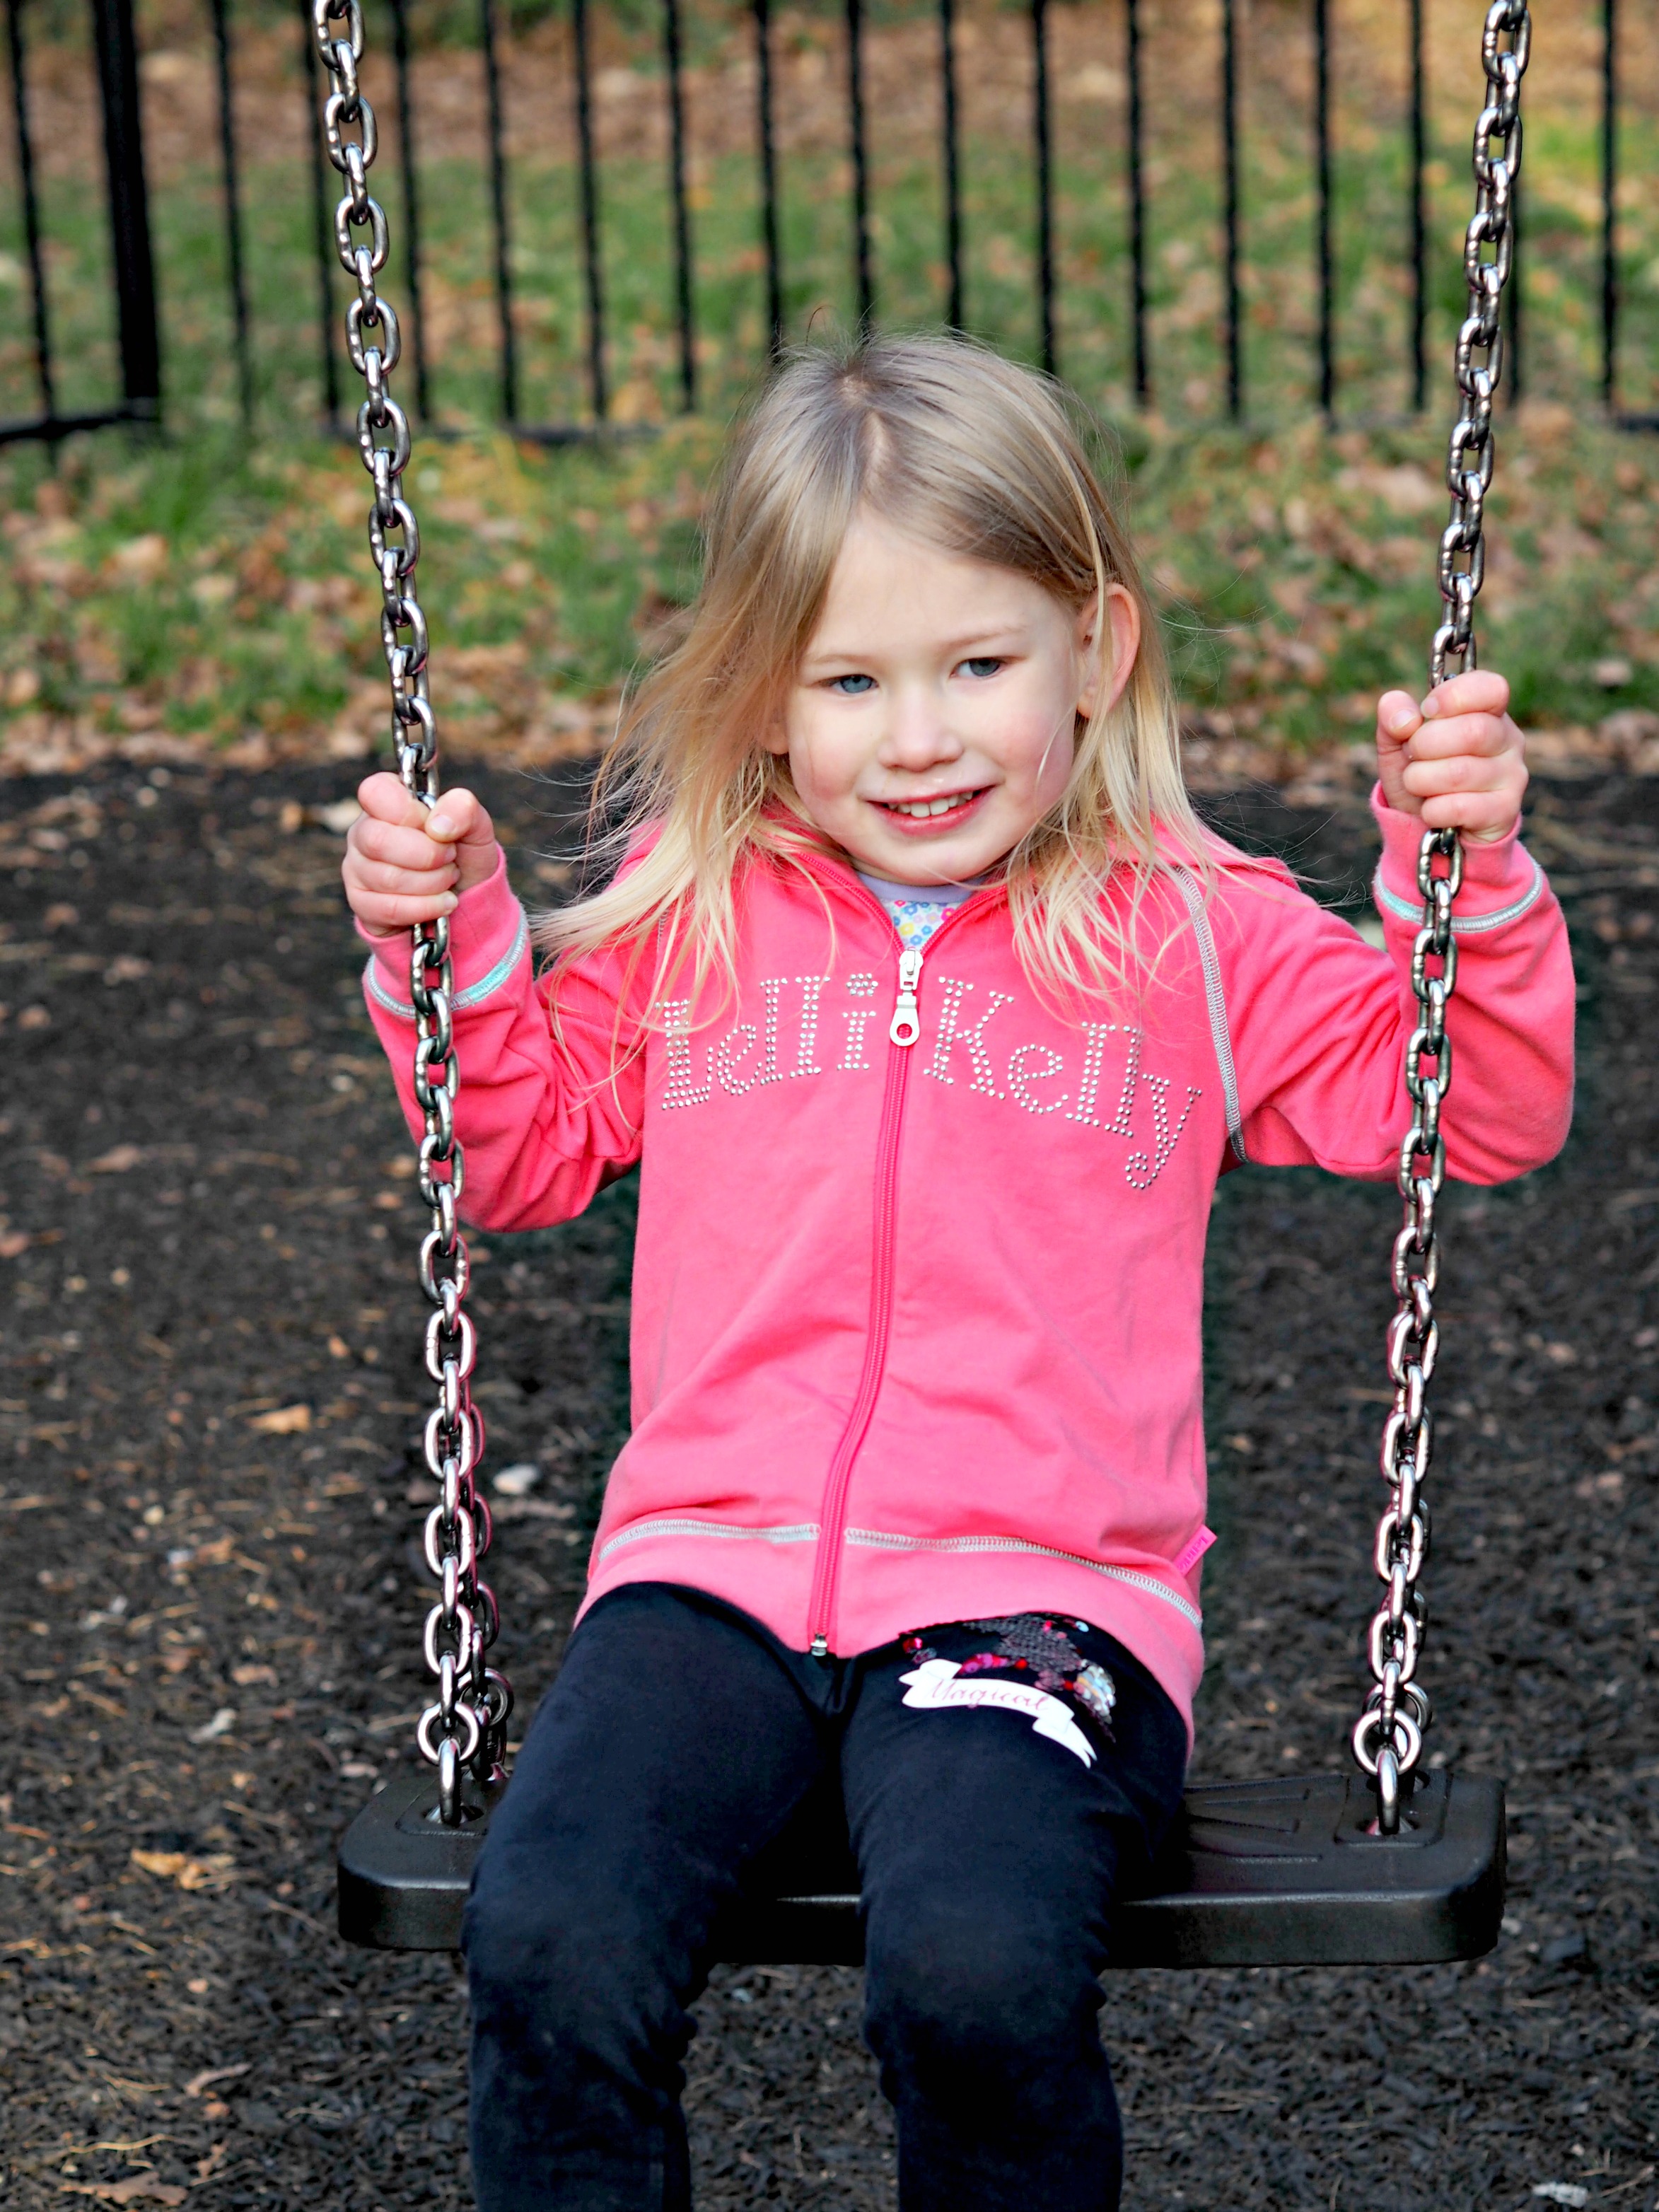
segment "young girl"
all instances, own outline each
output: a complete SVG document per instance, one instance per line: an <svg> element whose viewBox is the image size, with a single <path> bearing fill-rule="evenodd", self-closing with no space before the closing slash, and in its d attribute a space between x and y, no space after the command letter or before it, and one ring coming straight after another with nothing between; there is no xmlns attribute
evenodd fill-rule
<svg viewBox="0 0 1659 2212"><path fill-rule="evenodd" d="M1121 2131L1097 2020L1115 1893L1144 1869L1180 1798L1201 1655L1198 1565L1206 1545L1199 1327L1205 1230L1217 1175L1246 1159L1382 1178L1395 1168L1422 827L1463 832L1454 1085L1443 1122L1451 1173L1482 1183L1527 1172L1561 1145L1570 1109L1573 987L1559 908L1516 834L1526 770L1501 678L1477 672L1379 705L1378 896L1387 951L1200 828L1181 783L1176 717L1146 587L1056 387L963 342L933 338L811 351L782 367L736 433L709 515L704 582L684 636L633 698L602 788L628 803L626 855L609 885L539 923L543 973L483 807L457 788L428 817L387 774L367 780L344 868L349 900L373 947L367 994L412 1118L407 927L452 912L467 1208L480 1225L513 1231L567 1219L635 1163L641 1171L632 1326L633 1434L611 1473L580 1622L490 1830L468 1909L476 2184L484 2212L678 2212L690 2203L680 2067L723 1908L809 1793L830 1784L844 1803L866 1913L866 2033L896 2114L903 2212L1100 2212L1119 2202Z"/></svg>

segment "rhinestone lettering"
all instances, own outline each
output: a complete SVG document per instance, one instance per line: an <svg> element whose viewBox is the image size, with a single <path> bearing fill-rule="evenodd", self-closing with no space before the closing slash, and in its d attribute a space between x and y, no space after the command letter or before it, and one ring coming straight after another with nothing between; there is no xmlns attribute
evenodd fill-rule
<svg viewBox="0 0 1659 2212"><path fill-rule="evenodd" d="M944 977L939 984L939 1011L933 1058L925 1073L946 1084L955 1083L948 1065L952 1048L958 1042L966 1048L975 1074L968 1089L995 1099L1006 1095L996 1087L983 1033L988 1024L1000 1008L1014 1002L1010 995L991 988L988 1004L972 1028L961 1026L960 1013L963 997L975 987L970 981Z"/></svg>

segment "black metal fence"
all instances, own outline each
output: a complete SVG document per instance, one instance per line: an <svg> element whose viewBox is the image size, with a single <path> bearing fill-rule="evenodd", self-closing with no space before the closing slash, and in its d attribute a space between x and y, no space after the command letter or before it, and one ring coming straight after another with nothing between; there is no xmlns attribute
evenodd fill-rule
<svg viewBox="0 0 1659 2212"><path fill-rule="evenodd" d="M121 390L100 408L60 410L49 247L37 185L39 150L30 100L29 0L5 0L15 158L36 410L0 424L0 440L52 438L102 422L159 420L165 393L132 0L91 0ZM514 228L515 200L499 0L477 0L477 40L482 59L496 418L517 434L550 442L589 434L611 414L612 320L608 311L591 0L568 0L586 407L580 420L525 421ZM1194 143L1210 135L1219 178L1218 347L1226 414L1239 419L1259 400L1247 381L1246 283L1250 244L1239 89L1248 30L1241 0L1221 0L1212 110L1197 116ZM1124 209L1124 268L1099 280L1122 302L1131 394L1142 405L1152 399L1158 374L1149 247L1157 179L1147 155L1147 0L1121 0L1124 122L1118 184ZM1432 240L1427 185L1431 163L1425 0L1400 0L1406 82L1400 235L1407 267L1394 339L1407 404L1420 410L1428 393ZM1313 315L1308 398L1331 421L1344 401L1334 189L1333 0L1304 0L1313 75L1310 143ZM689 171L684 0L655 0L654 59L665 105L669 288L678 406L699 404L698 264ZM1621 0L1591 0L1599 47L1599 324L1595 349L1600 402L1616 422L1654 427L1659 417L1620 406L1623 320L1619 161L1623 87ZM371 9L371 36L389 52L394 100L398 217L416 410L432 416L432 373L422 296L428 272L418 101L408 0ZM1018 0L1030 58L1028 136L1032 353L1062 371L1050 0ZM250 307L232 0L207 0L215 72L224 280L238 404L251 424L259 399L254 319ZM756 215L767 329L775 350L789 336L776 94L779 31L770 0L748 0L741 32L751 42ZM848 191L847 249L852 313L866 322L884 312L872 233L866 0L832 0L838 10ZM927 0L935 9L942 321L963 325L969 244L963 206L959 0ZM324 155L307 7L292 25L308 89L311 222L320 412L331 422L342 404L331 173ZM1512 390L1528 384L1528 255L1510 289Z"/></svg>
<svg viewBox="0 0 1659 2212"><path fill-rule="evenodd" d="M137 44L131 0L92 0L94 39L104 125L104 150L122 382L121 399L100 409L65 417L58 411L52 325L26 75L23 0L5 0L20 197L27 260L34 357L41 408L38 416L0 424L0 440L36 435L52 436L119 421L152 422L159 418L161 399L160 340L139 106Z"/></svg>

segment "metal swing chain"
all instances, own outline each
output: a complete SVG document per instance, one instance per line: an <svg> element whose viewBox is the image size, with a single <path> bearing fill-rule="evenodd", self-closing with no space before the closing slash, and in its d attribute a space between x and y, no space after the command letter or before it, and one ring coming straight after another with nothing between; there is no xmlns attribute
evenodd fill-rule
<svg viewBox="0 0 1659 2212"><path fill-rule="evenodd" d="M499 1778L513 1692L486 1657L500 1628L495 1599L477 1570L492 1540L489 1509L474 1485L484 1444L484 1426L469 1391L477 1341L465 1304L471 1268L456 1211L464 1188L465 1157L453 1127L459 1073L452 1028L453 976L447 917L411 931L410 992L415 1014L414 1090L426 1124L419 1149L419 1187L432 1218L419 1253L420 1285L434 1309L424 1330L424 1364L439 1395L424 1431L424 1457L441 1492L425 1522L424 1556L442 1591L426 1619L422 1652L439 1689L416 1730L421 1753L439 1770L441 1820L453 1827L466 1818L461 1778L468 1771L480 1785ZM367 189L379 142L375 114L357 79L365 43L361 0L310 0L314 40L330 85L322 113L329 158L347 186L334 214L339 260L358 288L345 320L348 354L367 387L356 426L360 456L374 484L368 536L384 598L380 628L391 684L392 736L399 775L410 795L429 810L439 798L436 726L428 696L427 622L414 590L420 532L401 483L412 451L409 421L388 388L402 349L398 316L375 288L389 252L387 217Z"/></svg>
<svg viewBox="0 0 1659 2212"><path fill-rule="evenodd" d="M1405 1050L1405 1084L1413 1115L1401 1150L1397 1178L1407 1215L1393 1246L1391 1279L1399 1306L1387 1334L1387 1360L1395 1398L1383 1430L1380 1467L1391 1494L1375 1534L1374 1566L1388 1593L1370 1625L1369 1656L1375 1683L1352 1735L1354 1757L1377 1785L1380 1832L1395 1834L1431 1716L1429 1695L1415 1677L1427 1613L1417 1582L1429 1547L1429 1511L1422 1493L1431 1455L1432 1421L1426 1398L1439 1347L1433 1301L1441 1262L1434 1213L1446 1166L1440 1121L1453 1066L1444 1015L1455 985L1457 955L1451 910L1462 876L1462 847L1455 830L1424 835L1416 875L1424 905L1410 971L1419 1017ZM1444 613L1430 652L1431 686L1477 665L1472 611L1484 580L1483 511L1495 461L1492 414L1502 366L1501 297L1513 264L1513 191L1521 163L1520 84L1529 58L1530 20L1527 0L1496 0L1486 16L1481 48L1488 94L1473 134L1476 204L1464 241L1469 311L1455 341L1455 374L1462 403L1449 442L1447 477L1452 507L1439 550L1438 578Z"/></svg>

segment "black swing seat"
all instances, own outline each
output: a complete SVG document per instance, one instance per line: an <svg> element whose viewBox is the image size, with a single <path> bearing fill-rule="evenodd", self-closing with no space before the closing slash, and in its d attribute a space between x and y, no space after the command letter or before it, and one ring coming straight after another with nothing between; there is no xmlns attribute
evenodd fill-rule
<svg viewBox="0 0 1659 2212"><path fill-rule="evenodd" d="M1431 1963L1478 1957L1495 1946L1503 1912L1505 1875L1504 1797L1500 1783L1437 1771L1419 1781L1396 1837L1375 1835L1376 1796L1358 1775L1285 1778L1191 1787L1144 1892L1119 1905L1111 1964L1120 1967ZM436 1819L436 1778L426 1768L390 1782L352 1821L337 1855L339 1933L352 1944L392 1950L446 1950L459 1947L463 1906L493 1802L474 1797L464 1826L446 1829ZM721 1932L718 1955L732 1963L863 1963L857 1877L841 1821L816 1805L751 1867L744 1899Z"/></svg>

